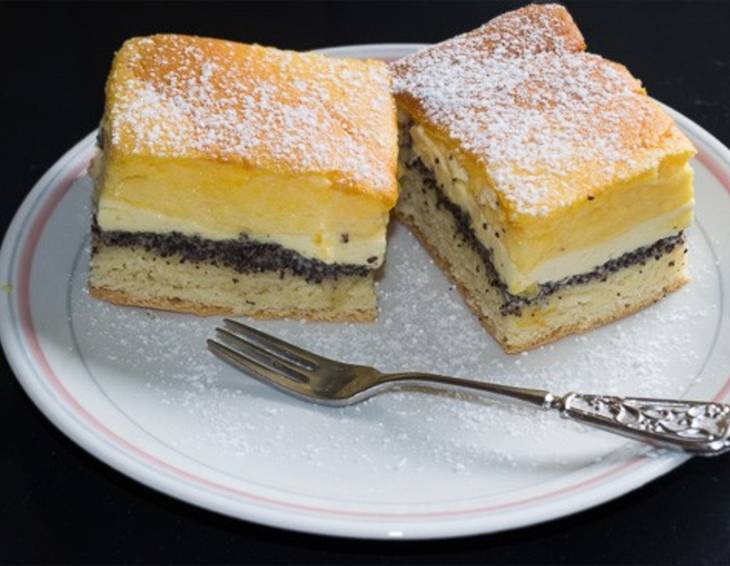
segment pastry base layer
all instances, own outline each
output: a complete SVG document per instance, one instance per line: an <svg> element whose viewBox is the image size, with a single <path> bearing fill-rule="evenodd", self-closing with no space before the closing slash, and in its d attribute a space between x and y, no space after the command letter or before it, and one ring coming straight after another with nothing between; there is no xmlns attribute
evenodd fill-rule
<svg viewBox="0 0 730 566"><path fill-rule="evenodd" d="M467 304L479 319L482 324L508 353L515 353L538 347L569 334L583 332L629 315L657 301L687 283L685 247L680 245L657 259L651 258L644 263L624 268L610 274L606 278L565 287L553 294L522 307L520 314L503 315L500 311L503 301L502 291L490 283L484 272L483 260L458 232L454 216L438 204L436 192L424 188L416 175L406 174L401 180L401 191L396 214L401 221L408 225L441 268L459 289Z"/></svg>
<svg viewBox="0 0 730 566"><path fill-rule="evenodd" d="M91 259L89 290L92 296L115 304L146 307L202 315L242 315L260 318L291 318L330 321L373 321L377 316L374 276L345 276L310 284L302 277L276 271L240 273L232 269L205 262L182 261L178 255L164 257L137 247L106 246L98 243Z"/></svg>

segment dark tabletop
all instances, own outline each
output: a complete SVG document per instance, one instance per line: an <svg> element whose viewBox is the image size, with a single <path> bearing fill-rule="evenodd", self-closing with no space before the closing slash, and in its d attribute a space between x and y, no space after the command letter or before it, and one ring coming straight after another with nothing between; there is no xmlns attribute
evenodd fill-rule
<svg viewBox="0 0 730 566"><path fill-rule="evenodd" d="M432 542L367 542L297 534L233 520L191 506L145 488L91 457L55 429L29 401L0 355L0 471L2 482L0 505L0 559L4 562L200 562L517 563L612 563L639 562L697 564L730 563L730 456L713 460L696 459L651 484L603 506L561 520L502 534ZM0 100L3 174L0 211L0 234L35 181L72 145L95 127L102 112L104 80L114 51L127 37L158 32L183 32L298 49L347 44L386 42L433 42L472 28L520 2L447 2L180 4L20 4L0 2ZM644 83L651 94L700 124L727 144L730 140L730 3L569 2L570 8L592 51L626 64Z"/></svg>

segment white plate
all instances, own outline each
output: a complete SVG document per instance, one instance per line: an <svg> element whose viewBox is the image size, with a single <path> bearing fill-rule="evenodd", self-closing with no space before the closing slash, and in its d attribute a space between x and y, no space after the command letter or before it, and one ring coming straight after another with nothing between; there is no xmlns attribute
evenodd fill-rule
<svg viewBox="0 0 730 566"><path fill-rule="evenodd" d="M425 538L485 533L537 523L585 509L630 491L683 463L684 456L654 452L641 445L562 421L555 416L472 397L399 392L380 396L362 405L343 409L322 408L291 399L222 365L205 350L204 341L219 320L117 307L91 299L86 292L90 183L84 171L94 150L92 133L64 155L32 189L9 228L0 255L0 335L7 356L21 384L47 417L74 441L105 462L148 486L202 507L247 520L301 531L372 538ZM379 287L381 314L377 324L316 324L285 321L258 322L254 325L328 355L390 369L425 370L565 391L723 399L730 390L730 323L726 306L730 297L730 151L686 117L671 113L700 150L696 160L697 220L689 235L692 283L660 303L621 322L521 356L506 356L487 335L406 229L393 225L385 276ZM411 45L339 47L330 54L395 58L412 51Z"/></svg>

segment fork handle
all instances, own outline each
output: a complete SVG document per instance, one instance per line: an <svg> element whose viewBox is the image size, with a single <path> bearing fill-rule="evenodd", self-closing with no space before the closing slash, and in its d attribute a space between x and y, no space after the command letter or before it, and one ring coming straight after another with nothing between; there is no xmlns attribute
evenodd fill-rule
<svg viewBox="0 0 730 566"><path fill-rule="evenodd" d="M707 456L718 455L730 450L730 405L712 402L606 396L570 393L559 399L558 408L563 416L632 438L678 449L691 454Z"/></svg>
<svg viewBox="0 0 730 566"><path fill-rule="evenodd" d="M428 386L456 387L529 403L543 409L557 409L563 417L634 439L680 450L692 454L706 456L718 455L730 450L730 405L714 402L624 397L570 393L562 397L556 396L545 390L524 388L423 373L402 373L385 376L385 383L410 383Z"/></svg>
<svg viewBox="0 0 730 566"><path fill-rule="evenodd" d="M451 389L455 387L520 401L545 409L552 408L556 398L549 392L545 390L526 388L487 382L476 381L433 374L411 372L407 373L386 374L381 383L405 383L424 386Z"/></svg>

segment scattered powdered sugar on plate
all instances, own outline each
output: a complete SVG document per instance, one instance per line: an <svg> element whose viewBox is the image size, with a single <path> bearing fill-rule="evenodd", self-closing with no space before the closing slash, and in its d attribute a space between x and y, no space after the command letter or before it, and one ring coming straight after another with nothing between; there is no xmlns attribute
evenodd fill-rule
<svg viewBox="0 0 730 566"><path fill-rule="evenodd" d="M115 306L92 299L84 290L85 257L73 278L73 325L80 351L99 386L142 429L182 455L234 477L288 485L287 468L296 466L298 482L311 476L314 494L357 498L359 493L391 499L428 498L428 485L455 474L461 479L451 489L455 498L484 489L483 478L488 471L491 491L551 474L555 476L605 458L637 453L643 447L523 406L465 393L430 392L412 388L384 394L355 406L332 409L295 400L226 366L207 351L204 343L220 320ZM618 323L520 355L505 355L467 310L458 294L406 229L397 223L392 229L384 278L378 284L380 315L377 324L334 324L293 321L248 321L251 325L335 359L377 366L381 370L423 371L548 389L555 393L573 391L644 396L682 396L699 376L718 322L717 277L709 249L696 231L690 231L692 283L660 303Z"/></svg>

